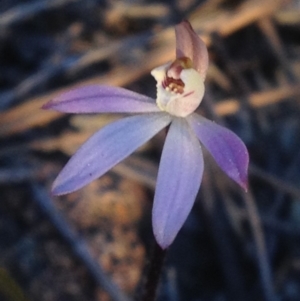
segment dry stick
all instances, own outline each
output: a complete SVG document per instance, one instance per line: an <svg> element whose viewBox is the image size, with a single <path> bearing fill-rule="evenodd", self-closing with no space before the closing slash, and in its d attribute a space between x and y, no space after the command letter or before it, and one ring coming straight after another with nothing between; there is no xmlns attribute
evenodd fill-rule
<svg viewBox="0 0 300 301"><path fill-rule="evenodd" d="M257 253L257 257L259 273L261 280L262 288L265 300L266 301L273 301L277 300L274 290L273 285L272 272L271 272L269 259L267 255L267 250L266 250L264 234L259 215L252 195L250 191L246 193L240 191L245 204L247 212L249 222L252 230L255 244ZM222 181L217 181L219 187L221 187L223 191L227 189L224 186Z"/></svg>
<svg viewBox="0 0 300 301"><path fill-rule="evenodd" d="M248 95L252 92L247 82L243 76L242 75L241 69L236 61L232 59L231 58L224 44L224 40L221 37L217 32L216 32L212 34L213 43L215 48L216 48L218 56L220 57L224 65L226 73L234 80L243 96ZM246 105L247 106L250 104L246 101L246 97L243 97L241 103Z"/></svg>
<svg viewBox="0 0 300 301"><path fill-rule="evenodd" d="M249 168L249 172L254 176L266 182L280 190L298 199L300 199L300 189L297 187L273 175L263 170L254 164L250 164Z"/></svg>
<svg viewBox="0 0 300 301"><path fill-rule="evenodd" d="M145 18L150 19L156 19L167 18L170 13L170 6L162 3L157 2L153 2L148 4L146 3L130 2L117 2L108 8L106 13L113 16L113 21L119 20L123 20L125 18L132 20L136 19L140 20Z"/></svg>
<svg viewBox="0 0 300 301"><path fill-rule="evenodd" d="M97 76L69 86L63 89L59 89L46 95L34 98L28 101L28 106L32 106L28 112L22 113L14 120L11 115L19 114L14 109L6 117L6 113L0 113L0 136L19 132L23 130L27 127L40 126L46 124L55 119L60 117L61 113L52 112L36 114L42 104L61 93L75 87L90 84L107 84L119 86L123 86L136 80L148 72L155 67L164 63L174 57L173 47L171 47L172 39L174 35L172 28L168 28L159 35L156 39L156 47L147 55L147 59L142 59L142 63L137 63L133 66L118 66L108 73L103 76ZM205 32L201 36L208 46L212 43L209 36L209 32L217 32L221 37L225 37L242 28L260 19L272 14L282 6L287 1L281 0L276 0L254 1L247 1L236 10L238 11L227 12L223 11L217 15L213 11L208 17L195 19L192 23L197 31ZM251 106L258 107L281 101L284 97L280 87L279 91L274 91L273 95L269 98L263 91L256 102L256 96L254 93L249 100ZM221 115L234 114L240 109L240 104L238 99L231 99L223 103L218 104L216 108L216 112ZM283 87L286 94L300 94L300 86L291 86ZM201 8L195 14L196 15L201 15ZM267 98L266 104L262 103L264 97Z"/></svg>
<svg viewBox="0 0 300 301"><path fill-rule="evenodd" d="M265 301L273 301L277 300L273 287L273 282L271 268L270 270L269 258L268 258L265 244L264 233L261 224L260 219L254 200L250 191L246 193L241 192L242 197L244 201L246 207L248 218L253 234L255 244L257 253L257 257L259 273L261 280L262 287ZM221 190L226 191L222 181L217 179L217 183Z"/></svg>
<svg viewBox="0 0 300 301"><path fill-rule="evenodd" d="M206 80L209 83L215 83L221 88L228 93L230 93L231 90L232 92L232 84L228 76L222 71L220 67L216 65L212 60L209 64L209 68Z"/></svg>
<svg viewBox="0 0 300 301"><path fill-rule="evenodd" d="M256 247L257 249L257 256L259 272L262 284L263 291L266 301L274 301L278 299L275 294L273 285L272 272L270 268L270 264L266 248L264 234L260 219L252 193L249 191L242 194L246 207L248 214L249 221L252 229Z"/></svg>
<svg viewBox="0 0 300 301"><path fill-rule="evenodd" d="M236 250L233 246L232 241L230 238L230 231L227 226L228 226L223 206L219 202L215 194L216 193L215 186L212 185L212 169L208 168L209 174L210 176L204 179L202 186L203 199L201 201L208 216L207 223L212 234L215 246L217 250L218 258L221 265L224 281L228 289L228 300L239 300L248 301L247 297L245 293L245 280L239 264L238 263L238 255ZM225 189L222 185L218 185L220 189L222 196L224 193ZM214 183L219 182L219 177L214 177ZM214 165L207 164L209 167Z"/></svg>
<svg viewBox="0 0 300 301"><path fill-rule="evenodd" d="M287 76L292 83L296 83L298 81L297 80L292 67L289 61L285 52L284 47L282 43L274 25L271 19L269 18L265 18L258 21L258 25L262 32L265 36L270 45L273 52L276 56L281 66L281 67L285 72Z"/></svg>
<svg viewBox="0 0 300 301"><path fill-rule="evenodd" d="M45 63L46 67L39 70L15 86L13 90L1 95L3 99L0 105L1 110L5 109L8 105L10 106L14 105L16 101L26 97L31 93L32 93L40 86L47 83L51 79L60 74L66 73L67 76L73 75L95 63L114 56L119 56L120 54L130 52L129 49L146 44L150 39L151 35L148 31L141 34L125 38L120 41L110 43L108 46L103 47L100 49L91 50L74 60L70 61L69 57L67 57L65 51L68 46L68 42L74 39L70 29L65 34L64 39L67 41L62 45L57 45L60 46ZM56 57L61 57L60 62L57 61Z"/></svg>
<svg viewBox="0 0 300 301"><path fill-rule="evenodd" d="M211 39L210 35L213 31L217 33L222 37L226 37L239 30L253 23L262 18L265 18L274 14L283 6L292 0L249 0L242 2L242 4L231 10L225 9L223 10L218 6L213 9L213 5L209 8L205 5L198 8L200 9L194 11L191 18L192 24L197 33L201 33L201 36L205 43L209 46L211 45Z"/></svg>
<svg viewBox="0 0 300 301"><path fill-rule="evenodd" d="M12 92L7 92L1 95L2 100L0 106L1 112L5 109L10 106L15 105L15 102L23 97L25 97L36 90L38 87L43 85L56 76L66 68L65 62L61 62L61 64L53 64L48 66L47 68L41 69L36 73L30 76L16 86ZM53 59L50 58L49 62Z"/></svg>
<svg viewBox="0 0 300 301"><path fill-rule="evenodd" d="M285 197L282 191L277 194L273 202L271 207L268 212L268 216L266 218L267 221L275 220L271 217L275 216L275 217L279 214L281 209L284 204ZM287 167L283 175L284 180L286 181L292 177L292 175L297 174L298 167L300 166L300 153L298 153ZM276 248L278 241L278 237L273 232L269 237L269 248L270 256L276 256ZM295 228L295 226L291 225L283 225L286 227L279 227L282 226L278 223L284 224L280 220L277 224L277 229L282 228L286 233L289 228L291 233L299 233ZM288 183L284 182L285 183L278 183L278 181L275 181L274 184L279 185L286 184L288 188L293 188L290 192L297 192L297 188L292 186ZM291 194L294 200L300 200L300 189L298 189L298 194ZM271 179L273 182L274 180L272 177ZM272 224L274 229L274 222ZM270 225L268 224L266 223L266 225Z"/></svg>
<svg viewBox="0 0 300 301"><path fill-rule="evenodd" d="M286 85L276 88L265 91L259 92L255 92L248 96L248 102L252 108L257 109L278 103L291 98L295 96L295 101L297 101L297 97L300 96L300 88L299 83L295 85ZM240 110L241 106L240 101L236 98L231 98L220 102L214 105L217 114L221 116L232 115L236 113Z"/></svg>
<svg viewBox="0 0 300 301"><path fill-rule="evenodd" d="M269 260L266 249L263 229L261 225L260 218L253 198L251 192L248 191L247 193L242 193L242 197L243 197L252 231L257 251L257 255L258 267L262 285L264 295L266 301L273 301L277 300L274 290L273 285L272 273Z"/></svg>
<svg viewBox="0 0 300 301"><path fill-rule="evenodd" d="M292 178L292 174L293 175L297 174L298 169L300 165L300 151L293 159L291 163L287 166L284 177L285 181ZM270 213L276 214L280 209L284 201L284 197L282 193L278 195L277 196L273 205L270 211L272 212ZM295 197L295 200L300 200L300 194L298 194L292 195L294 194L291 195ZM284 182L284 184L289 185L286 187L292 188L290 184ZM295 188L294 186L292 192L296 192ZM276 185L280 184L278 183L276 182ZM283 182L279 183L282 184L282 183ZM299 191L300 193L300 190L298 190Z"/></svg>
<svg viewBox="0 0 300 301"><path fill-rule="evenodd" d="M261 226L259 217L254 201L249 192L247 195L243 194L244 199L247 211L250 224L252 229L257 252L258 265L263 291L266 301L273 301L277 299L274 292L273 287L272 275L267 254L262 227ZM247 84L244 80L239 82L240 87L244 93L249 94ZM208 107L210 114L215 114L211 103ZM242 105L246 109L249 105L249 100L248 103ZM212 98L208 97L208 102L212 102ZM223 185L219 180L219 186L223 188ZM223 123L221 119L221 123ZM235 74L232 75L236 76Z"/></svg>
<svg viewBox="0 0 300 301"><path fill-rule="evenodd" d="M253 118L251 114L252 108L251 104L248 100L248 97L251 93L251 89L247 81L244 76L238 63L233 59L231 57L226 47L225 46L224 41L218 33L214 33L212 36L216 50L217 50L218 54L223 62L226 73L233 79L232 85L235 90L236 95L238 95L240 99L240 107L239 114L235 117L242 123L242 127L246 129L246 124L250 124L250 120Z"/></svg>
<svg viewBox="0 0 300 301"><path fill-rule="evenodd" d="M292 223L288 222L284 222L279 220L275 218L273 218L268 215L269 216L263 216L262 219L264 226L273 231L281 234L290 236L292 238L299 239L300 233L300 229L299 225L296 225Z"/></svg>
<svg viewBox="0 0 300 301"><path fill-rule="evenodd" d="M69 70L72 65L73 67L74 61L70 62L70 59L66 58L68 52L73 40L79 35L80 31L74 30L71 25L64 33L62 37L62 42L56 44L53 53L43 62L43 67L39 69L36 73L30 75L11 90L7 92L0 94L1 99L0 108L1 112L8 107L14 105L16 101L26 97L37 90L41 86L45 85L52 78L62 73L66 70Z"/></svg>
<svg viewBox="0 0 300 301"><path fill-rule="evenodd" d="M147 63L144 62L144 58L142 58L142 62L135 62L135 64L139 70L138 75L140 76L148 72L155 67L169 60L174 56L173 47L170 47L174 36L173 29L169 28L160 34L161 38L157 37L157 41L162 49L151 51L153 52L147 55ZM68 69L69 62L67 60L58 66L54 66L53 69L67 69L66 71L71 73L81 68L85 68L90 64L114 57L123 47L122 42L118 41L98 50L90 51L85 54L75 64L71 63ZM0 26L5 26L28 17L50 7L54 7L75 0L70 0L58 1L52 0L50 1L36 2L14 8L0 16ZM5 96L7 104L12 99L22 96L22 91L28 92L28 84L33 87L35 78L39 81L47 79L53 71L48 74L49 70L42 70L31 76L31 78L26 80L10 91ZM125 72L126 76L123 76L123 82L118 85L125 85L138 77L128 77L128 74L132 74L133 70L131 70L132 66L129 66L130 72ZM224 24L222 24L216 20L213 30L218 32L221 26L224 27ZM209 44L209 37L204 36L204 40ZM203 26L200 24L197 28L201 30ZM222 18L222 11L218 16ZM135 39L146 42L144 39ZM160 61L162 56L165 61ZM237 30L234 26L231 30ZM227 29L227 34L231 31ZM153 59L149 58L149 55L153 57ZM113 84L113 82L108 82L109 84ZM125 44L126 46L126 39L124 39ZM159 53L161 50L164 54ZM97 78L95 78L95 82L97 82ZM239 12L244 15L244 12Z"/></svg>
<svg viewBox="0 0 300 301"><path fill-rule="evenodd" d="M41 110L41 106L59 93L55 92L39 97L35 98L30 101L20 105L5 112L0 113L0 137L4 137L9 135L16 134L29 129L39 126L43 126L63 116L62 113L54 111L45 111ZM254 109L258 109L267 106L275 104L289 99L295 97L295 101L297 101L297 97L300 96L300 86L298 85L286 85L266 91L252 93L248 98L249 103ZM241 106L239 99L235 98L228 98L213 105L216 114L220 116L232 115L238 112ZM117 76L114 72L98 78L98 82L105 84L107 79L115 75L115 81L121 80L121 76ZM130 71L126 67L126 72L130 75ZM67 90L68 89L61 89L60 93ZM121 74L124 79L123 74Z"/></svg>
<svg viewBox="0 0 300 301"><path fill-rule="evenodd" d="M268 259L266 254L266 250L261 223L258 214L253 198L249 200L249 196L244 196L249 220L252 226L254 238L257 246L259 265L261 276L265 289L265 295L269 296L268 300L274 301L273 297L274 293L271 284L272 282L270 269L268 263ZM150 161L141 160L136 156L132 156L131 159L133 161L128 164L125 162L119 165L117 169L115 169L118 173L131 175L135 173L134 178L137 179L148 178L144 183L151 188L154 188L155 182L155 175L157 172L157 168L155 164ZM250 173L261 178L263 180L267 182L278 190L291 195L299 196L299 189L288 184L277 178L277 177L265 172L255 166L250 168ZM147 169L153 171L146 174L142 171L146 163L151 168ZM274 221L271 225L269 220L266 221L266 226L274 227L275 223ZM129 173L131 163L136 167ZM287 228L286 227L281 231L287 231L291 228Z"/></svg>
<svg viewBox="0 0 300 301"><path fill-rule="evenodd" d="M0 184L12 184L19 183L30 180L35 179L36 179L37 175L37 170L31 167L25 168L27 167L13 167L11 168L0 168Z"/></svg>
<svg viewBox="0 0 300 301"><path fill-rule="evenodd" d="M128 177L154 190L156 185L156 176L158 172L158 168L156 164L148 159L142 158L136 155L132 155L111 169L121 176Z"/></svg>
<svg viewBox="0 0 300 301"><path fill-rule="evenodd" d="M132 155L119 164L113 168L113 171L123 176L128 176L133 179L137 181L142 183L151 189L155 188L157 169L157 165L148 159L142 158L136 155ZM293 185L263 170L254 164L250 164L249 168L249 172L251 176L257 177L271 185L275 189L293 197L300 200L300 189Z"/></svg>
<svg viewBox="0 0 300 301"><path fill-rule="evenodd" d="M299 7L296 7L296 5L292 5L278 12L274 15L274 20L280 25L289 26L293 25L294 26L298 26L300 21L300 12Z"/></svg>
<svg viewBox="0 0 300 301"><path fill-rule="evenodd" d="M149 31L144 31L142 33L120 39L119 40L110 42L106 45L99 47L93 48L88 51L82 55L71 64L68 70L66 70L67 75L75 74L83 69L86 69L91 66L102 61L107 60L113 59L116 57L126 57L126 53L130 53L135 47L143 47L150 41L153 36L153 33ZM65 59L68 60L68 58Z"/></svg>
<svg viewBox="0 0 300 301"><path fill-rule="evenodd" d="M211 20L210 26L214 29L211 31L216 31L221 35L219 36L225 37L242 28L250 24L255 22L260 19L265 18L272 15L277 11L283 6L291 2L291 0L250 0L242 2L240 6L231 13L228 13L222 21L223 26L220 26L219 30L215 30L214 20Z"/></svg>
<svg viewBox="0 0 300 301"><path fill-rule="evenodd" d="M0 15L0 28L2 29L6 27L11 25L29 18L35 15L48 9L51 9L65 5L68 3L73 2L80 1L78 0L43 0L45 1L36 0L36 1L29 3L16 6L5 12L1 14Z"/></svg>
<svg viewBox="0 0 300 301"><path fill-rule="evenodd" d="M113 168L114 172L115 172L121 175L127 176L142 183L148 187L154 190L156 179L157 169L157 165L151 161L140 157L136 155L132 155L132 156L122 162ZM254 164L250 164L249 171L250 175L257 177L266 182L270 184L273 188L286 194L300 199L300 189L295 186L290 184L279 178L261 169Z"/></svg>
<svg viewBox="0 0 300 301"><path fill-rule="evenodd" d="M250 195L244 197L250 223L252 227L254 237L258 253L258 265L264 290L264 294L267 300L275 300L275 295L273 290L271 273L268 261L262 229L260 223L259 217L256 209L254 201ZM240 86L241 86L245 93L249 92L247 86L245 86L244 82L240 82ZM253 98L248 100L248 103L253 103Z"/></svg>
<svg viewBox="0 0 300 301"><path fill-rule="evenodd" d="M206 12L205 18L197 18L192 22L196 31L203 33L201 36L208 46L212 43L209 34L212 32L217 32L220 36L225 37L242 28L260 19L272 14L282 6L287 1L281 0L275 0L255 1L251 0L244 3L235 10L229 12L225 10L223 11L219 9L208 14ZM169 28L161 32L161 33L156 40L160 45L148 55L153 58L147 58L147 62L143 62L141 75L143 75L155 67L171 59L174 55L171 45L173 38L174 40L173 28ZM85 59L82 63L86 66L91 63L96 62L115 55L118 50L118 47L115 48L103 55L103 50L93 52L84 55ZM45 4L53 6L66 2L73 1L75 0L53 1L45 1L38 5L45 8ZM127 78L127 75L119 85L125 85L131 81L132 77ZM203 10L201 8L195 12L195 16L205 13L205 6ZM5 23L7 18L2 13L0 20ZM134 64L138 66L141 71L140 64ZM97 76L94 81L97 82ZM260 6L256 6L258 2ZM106 82L110 84L114 82ZM127 72L126 74L131 74Z"/></svg>
<svg viewBox="0 0 300 301"><path fill-rule="evenodd" d="M62 237L67 241L78 258L82 261L89 272L97 284L105 290L110 296L114 301L130 301L119 289L106 275L101 266L97 261L93 259L86 244L82 239L78 238L77 234L71 228L64 218L57 210L54 206L52 201L49 197L45 189L41 187L36 184L32 184L31 187L35 197L34 199L43 212L45 213L51 222L56 228Z"/></svg>

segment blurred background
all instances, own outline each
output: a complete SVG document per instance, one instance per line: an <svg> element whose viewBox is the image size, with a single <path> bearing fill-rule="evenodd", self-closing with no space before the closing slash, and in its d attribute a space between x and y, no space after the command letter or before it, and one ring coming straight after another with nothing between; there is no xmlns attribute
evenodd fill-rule
<svg viewBox="0 0 300 301"><path fill-rule="evenodd" d="M73 0L0 0L0 300L7 301L119 301L138 300L154 240L150 220L153 194L160 155L164 139L162 135L158 135L135 153L98 180L77 192L61 197L52 197L50 192L52 182L67 160L86 139L103 126L121 116L113 115L73 115L41 110L41 106L55 96L72 88L93 83L121 86L155 98L155 81L150 75L151 69L175 58L174 25L187 18L209 47L210 65L206 82L206 95L197 112L233 130L246 144L250 152L249 189L247 195L234 183L223 175L209 155L205 153L205 173L199 194L192 212L168 253L159 289L158 300L187 301L259 301L300 301L300 10L300 2L296 0L167 0L163 1Z"/></svg>

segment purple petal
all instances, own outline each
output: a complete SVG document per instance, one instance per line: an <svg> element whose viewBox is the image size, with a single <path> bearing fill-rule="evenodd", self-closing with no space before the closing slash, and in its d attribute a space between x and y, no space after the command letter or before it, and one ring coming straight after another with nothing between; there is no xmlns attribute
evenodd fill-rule
<svg viewBox="0 0 300 301"><path fill-rule="evenodd" d="M170 127L163 150L159 169L152 216L154 235L159 245L164 249L168 247L173 241L184 223L193 205L202 180L203 168L203 158L200 144L197 138L190 128L185 119L181 118L175 118Z"/></svg>
<svg viewBox="0 0 300 301"><path fill-rule="evenodd" d="M176 41L176 58L186 57L190 58L192 61L195 69L199 72L203 79L205 79L208 67L208 55L207 48L205 44L201 39L195 32L188 21L183 21L175 27Z"/></svg>
<svg viewBox="0 0 300 301"><path fill-rule="evenodd" d="M52 193L56 195L62 195L79 189L102 175L123 159L131 154L135 150L151 138L170 122L170 116L164 113L155 113L151 114L139 115L125 118L110 124L99 131L84 143L78 151L73 156L58 176L53 185Z"/></svg>
<svg viewBox="0 0 300 301"><path fill-rule="evenodd" d="M247 173L249 161L249 157L247 149L245 145L239 137L231 131L201 116L194 113L188 119L197 136L211 154L217 163L224 172L246 190L247 190Z"/></svg>
<svg viewBox="0 0 300 301"><path fill-rule="evenodd" d="M43 106L43 109L50 109L70 113L132 113L155 112L159 111L154 99L148 97L123 88L97 85L90 85L68 91L51 100Z"/></svg>

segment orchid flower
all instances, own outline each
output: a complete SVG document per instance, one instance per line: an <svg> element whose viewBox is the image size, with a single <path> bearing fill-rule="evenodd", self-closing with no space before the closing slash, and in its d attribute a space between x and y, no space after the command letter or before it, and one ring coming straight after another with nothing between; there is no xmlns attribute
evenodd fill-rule
<svg viewBox="0 0 300 301"><path fill-rule="evenodd" d="M208 66L208 56L207 49L204 43L198 36L186 20L175 27L176 43L176 60L154 69L151 73L157 82L157 96L156 100L122 88L98 85L86 86L69 91L48 102L42 108L71 113L134 113L134 116L127 117L108 125L96 133L82 145L65 166L56 179L53 185L52 191L54 195L61 195L75 191L101 176L164 128L168 128L167 134L160 161L152 213L153 231L157 242L164 250L172 243L190 213L201 183L204 166L201 144L207 149L220 167L227 175L246 190L247 184L248 152L243 142L231 131L199 115L194 112L201 102L204 94L204 82Z"/></svg>

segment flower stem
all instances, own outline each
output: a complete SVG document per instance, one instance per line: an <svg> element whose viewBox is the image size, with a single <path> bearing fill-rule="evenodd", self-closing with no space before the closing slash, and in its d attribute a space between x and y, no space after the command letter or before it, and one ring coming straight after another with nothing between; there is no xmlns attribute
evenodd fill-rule
<svg viewBox="0 0 300 301"><path fill-rule="evenodd" d="M144 287L142 295L141 301L154 301L156 298L156 294L162 270L165 257L167 252L164 250L155 242L155 244L152 256L149 264Z"/></svg>

